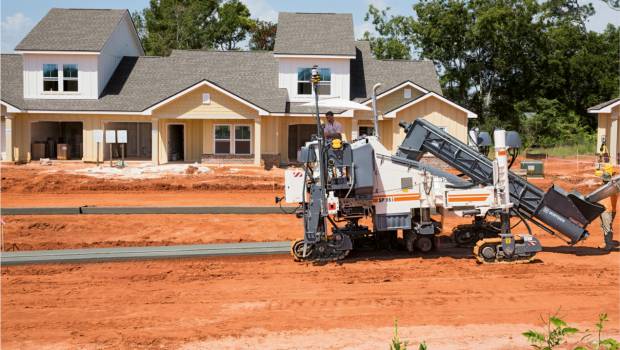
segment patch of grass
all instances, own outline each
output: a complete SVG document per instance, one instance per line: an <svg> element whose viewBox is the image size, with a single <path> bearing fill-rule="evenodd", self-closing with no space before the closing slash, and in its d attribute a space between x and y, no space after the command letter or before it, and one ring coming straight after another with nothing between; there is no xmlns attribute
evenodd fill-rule
<svg viewBox="0 0 620 350"><path fill-rule="evenodd" d="M409 343L408 341L404 341L400 339L400 337L398 333L398 324L396 319L394 322L394 335L391 341L390 346L390 350L407 350L407 347ZM425 342L424 341L418 346L418 350L427 350L427 347Z"/></svg>

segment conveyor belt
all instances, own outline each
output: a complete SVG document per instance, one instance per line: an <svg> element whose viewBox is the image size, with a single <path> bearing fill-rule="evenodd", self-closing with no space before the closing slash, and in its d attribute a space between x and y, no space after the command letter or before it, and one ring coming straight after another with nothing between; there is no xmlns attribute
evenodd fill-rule
<svg viewBox="0 0 620 350"><path fill-rule="evenodd" d="M562 233L574 243L588 236L585 227L601 214L604 208L596 203L590 203L576 195L567 193L556 187L552 187L549 191L545 192L516 174L509 172L510 194L514 209L523 217L550 232L550 227ZM421 119L416 119L412 124L403 126L407 129L407 134L396 155L402 157L418 161L427 152L433 155L466 175L475 183L485 185L493 185L493 164L491 160L428 121Z"/></svg>
<svg viewBox="0 0 620 350"><path fill-rule="evenodd" d="M1 252L0 257L0 264L4 266L9 265L39 264L46 263L73 263L96 262L127 260L158 259L185 258L244 255L288 254L290 250L290 241L278 241L276 242L238 243L222 244L186 245L139 247L107 248L72 249L58 250L44 250L9 252Z"/></svg>

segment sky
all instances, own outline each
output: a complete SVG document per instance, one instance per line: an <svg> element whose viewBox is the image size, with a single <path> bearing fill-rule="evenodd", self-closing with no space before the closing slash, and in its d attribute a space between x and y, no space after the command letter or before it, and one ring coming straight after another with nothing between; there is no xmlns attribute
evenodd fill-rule
<svg viewBox="0 0 620 350"><path fill-rule="evenodd" d="M4 53L11 53L13 49L37 22L53 7L68 8L126 8L131 11L140 10L148 6L149 0L0 0L0 51ZM276 22L278 11L299 12L323 12L352 13L354 21L356 38L360 38L365 31L373 31L372 25L363 20L370 3L379 8L390 7L393 14L413 15L411 5L418 0L407 1L401 0L326 0L301 1L279 0L242 0L251 11L252 17ZM611 9L600 0L589 0L594 5L596 13L587 24L588 29L601 32L609 22L620 26L620 13ZM586 3L588 0L579 0L580 3Z"/></svg>

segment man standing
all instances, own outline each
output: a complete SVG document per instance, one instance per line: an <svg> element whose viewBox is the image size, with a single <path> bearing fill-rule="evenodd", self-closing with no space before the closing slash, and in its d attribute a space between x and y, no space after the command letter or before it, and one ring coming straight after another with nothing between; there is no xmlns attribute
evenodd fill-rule
<svg viewBox="0 0 620 350"><path fill-rule="evenodd" d="M609 251L618 246L618 242L613 240L613 236L614 220L616 216L616 211L618 199L618 193L615 193L608 197L604 199L601 204L603 204L605 208L605 212L602 213L600 217L601 223L601 227L603 232L605 245L604 249ZM604 172L602 176L603 182L605 184L610 183L613 173L611 174Z"/></svg>
<svg viewBox="0 0 620 350"><path fill-rule="evenodd" d="M343 129L341 124L335 120L334 116L332 111L328 111L325 115L326 115L327 123L323 124L324 139L341 139L342 137Z"/></svg>

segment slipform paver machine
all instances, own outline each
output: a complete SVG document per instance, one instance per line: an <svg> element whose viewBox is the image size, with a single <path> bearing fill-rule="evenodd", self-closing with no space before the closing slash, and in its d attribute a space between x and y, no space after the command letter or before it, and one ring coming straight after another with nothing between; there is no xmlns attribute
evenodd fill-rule
<svg viewBox="0 0 620 350"><path fill-rule="evenodd" d="M411 124L399 123L407 134L396 153L392 154L380 143L375 112L375 135L348 142L339 139L327 140L323 139L317 103L317 135L300 150L298 159L302 164L301 168L287 170L285 176L285 198L288 203L299 203L298 216L303 219L304 237L292 244L291 252L297 261L335 261L345 258L354 247L369 241L394 241L400 229L405 247L410 251L428 252L435 248L435 236L441 232L441 221L432 218L450 211L460 216L472 216L472 224L462 225L453 230L453 238L460 244L470 243L474 245L473 254L480 263L513 262L529 262L542 248L539 240L531 234L530 225L536 225L551 234L560 233L570 245L589 237L586 227L604 211L604 207L597 202L620 190L620 177L616 177L606 185L585 196L575 192L567 192L554 185L545 192L509 170L508 157L510 146L506 144L506 133L503 129L494 131L495 160L491 160L482 154L426 120L418 119ZM427 152L460 172L458 176L421 162ZM525 223L528 233L513 234L510 220L513 216ZM359 223L364 218L372 218L372 228Z"/></svg>

